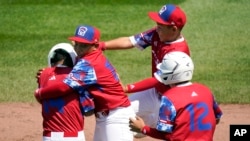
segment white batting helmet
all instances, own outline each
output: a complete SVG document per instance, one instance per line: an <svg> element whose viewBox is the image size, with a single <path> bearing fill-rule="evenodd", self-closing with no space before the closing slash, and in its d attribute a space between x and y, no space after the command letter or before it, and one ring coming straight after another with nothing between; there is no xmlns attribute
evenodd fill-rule
<svg viewBox="0 0 250 141"><path fill-rule="evenodd" d="M157 67L158 71L154 73L154 75L158 81L165 84L166 85L178 83L191 80L193 75L194 65L192 59L186 54L182 52L176 51L175 52L171 52L166 54L163 59L161 63L157 65Z"/></svg>
<svg viewBox="0 0 250 141"><path fill-rule="evenodd" d="M76 53L72 45L68 43L59 43L57 44L51 48L50 52L49 50L48 59L48 66L51 67L52 67L51 59L52 59L55 54L55 51L59 49L61 49L65 51L70 55L73 65L75 65L76 61L77 54Z"/></svg>

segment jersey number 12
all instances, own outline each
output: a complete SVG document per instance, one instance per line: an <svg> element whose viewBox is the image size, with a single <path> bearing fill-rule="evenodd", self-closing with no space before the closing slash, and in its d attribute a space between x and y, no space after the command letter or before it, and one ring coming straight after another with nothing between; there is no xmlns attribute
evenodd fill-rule
<svg viewBox="0 0 250 141"><path fill-rule="evenodd" d="M209 111L208 108L207 104L203 102L200 102L196 105L190 104L187 108L188 112L189 110L190 116L190 130L193 131L197 129L198 130L210 130L212 127L211 123L202 123L203 119L205 119L208 114ZM197 110L202 110L203 112L197 115L195 112ZM197 127L194 126L197 125ZM196 117L198 118L195 118ZM198 120L195 120L196 119Z"/></svg>

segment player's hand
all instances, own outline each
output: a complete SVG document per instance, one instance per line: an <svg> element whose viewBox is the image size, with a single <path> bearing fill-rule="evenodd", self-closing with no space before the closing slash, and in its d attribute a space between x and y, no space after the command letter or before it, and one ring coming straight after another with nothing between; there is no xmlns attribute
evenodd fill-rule
<svg viewBox="0 0 250 141"><path fill-rule="evenodd" d="M43 69L39 69L36 74L37 83L39 84L40 76L42 73L42 71L46 68L41 68Z"/></svg>
<svg viewBox="0 0 250 141"><path fill-rule="evenodd" d="M220 120L220 118L217 118L216 120L216 124L219 124Z"/></svg>
<svg viewBox="0 0 250 141"><path fill-rule="evenodd" d="M141 132L141 131L145 125L144 121L143 120L143 119L138 116L134 117L136 118L133 117L128 120L130 120L129 125L131 129L130 130L134 132Z"/></svg>
<svg viewBox="0 0 250 141"><path fill-rule="evenodd" d="M34 97L36 98L37 102L39 102L41 105L42 101L40 94L40 89L36 89L34 93Z"/></svg>
<svg viewBox="0 0 250 141"><path fill-rule="evenodd" d="M121 84L124 92L127 93L128 91L127 85L125 85Z"/></svg>

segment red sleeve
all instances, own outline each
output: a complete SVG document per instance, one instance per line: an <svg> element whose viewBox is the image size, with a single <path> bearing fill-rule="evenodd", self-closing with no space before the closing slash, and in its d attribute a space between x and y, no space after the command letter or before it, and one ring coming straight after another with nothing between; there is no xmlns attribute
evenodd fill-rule
<svg viewBox="0 0 250 141"><path fill-rule="evenodd" d="M50 68L46 67L48 68L39 69L37 73L37 76L36 76L38 80L38 86L39 88L44 87L45 87L49 78L54 71L54 68L52 67Z"/></svg>
<svg viewBox="0 0 250 141"><path fill-rule="evenodd" d="M159 131L154 128L148 127L150 126L144 126L141 132L144 134L153 138L160 139L168 141L170 137L168 136L171 134L168 133Z"/></svg>
<svg viewBox="0 0 250 141"><path fill-rule="evenodd" d="M41 99L46 99L59 97L65 95L72 93L74 93L74 90L66 84L63 82L59 82L52 84L49 86L42 88L41 87L40 94Z"/></svg>
<svg viewBox="0 0 250 141"><path fill-rule="evenodd" d="M99 42L99 46L98 47L103 51L107 50L106 49L105 44L105 42Z"/></svg>
<svg viewBox="0 0 250 141"><path fill-rule="evenodd" d="M155 77L149 77L151 78L147 78L143 80L136 82L133 84L129 84L126 86L128 90L127 92L130 93L136 92L148 89L156 86L156 85L160 83Z"/></svg>

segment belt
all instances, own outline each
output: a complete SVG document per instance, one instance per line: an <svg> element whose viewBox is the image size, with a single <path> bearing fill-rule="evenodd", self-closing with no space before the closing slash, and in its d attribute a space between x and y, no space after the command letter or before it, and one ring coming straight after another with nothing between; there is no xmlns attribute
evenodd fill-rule
<svg viewBox="0 0 250 141"><path fill-rule="evenodd" d="M43 131L43 136L50 137L51 137L52 132L53 133L56 133L61 134L59 133L63 134L63 137L78 137L78 132L55 132L47 131Z"/></svg>
<svg viewBox="0 0 250 141"><path fill-rule="evenodd" d="M105 110L105 111L96 112L95 114L96 118L98 118L105 117L109 115L109 110Z"/></svg>

